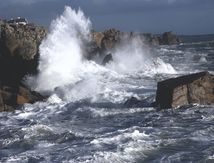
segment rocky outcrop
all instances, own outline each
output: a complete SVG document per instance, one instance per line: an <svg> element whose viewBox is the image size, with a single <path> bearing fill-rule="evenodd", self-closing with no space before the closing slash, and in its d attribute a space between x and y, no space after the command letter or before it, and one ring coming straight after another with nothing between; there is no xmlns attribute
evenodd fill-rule
<svg viewBox="0 0 214 163"><path fill-rule="evenodd" d="M195 103L201 104L204 105L209 105L214 104L214 75L213 75L208 72L202 72L194 74L193 74L170 79L163 81L159 82L157 88L156 101L156 105L158 105L161 109L178 107L179 106Z"/></svg>
<svg viewBox="0 0 214 163"><path fill-rule="evenodd" d="M116 44L120 42L121 36L121 34L119 30L113 29L108 29L110 30L106 30L103 32L104 36L101 42L101 47L105 49L110 49L114 48Z"/></svg>
<svg viewBox="0 0 214 163"><path fill-rule="evenodd" d="M92 34L92 41L94 44L95 49L102 52L106 50L110 50L115 48L114 47L122 41L126 40L127 39L132 39L136 37L141 38L144 43L146 44L155 46L160 45L168 45L177 44L181 43L181 41L176 35L171 32L166 32L161 35L154 35L150 33L142 33L144 34L129 32L122 32L116 29L112 28L113 29L106 30L103 32L97 32L93 31Z"/></svg>
<svg viewBox="0 0 214 163"><path fill-rule="evenodd" d="M171 32L166 32L162 34L162 37L160 45L161 44L166 45L170 45L177 44L181 43L181 41L176 35Z"/></svg>
<svg viewBox="0 0 214 163"><path fill-rule="evenodd" d="M149 101L148 99L139 99L135 97L130 97L132 98L127 99L124 104L124 107L132 108L133 107L152 107L153 106Z"/></svg>
<svg viewBox="0 0 214 163"><path fill-rule="evenodd" d="M150 33L145 33L141 35L142 39L144 42L145 43L151 45L156 46L161 44L161 37L154 35Z"/></svg>
<svg viewBox="0 0 214 163"><path fill-rule="evenodd" d="M98 58L100 58L102 60L108 55L109 51L115 50L113 49L119 44L121 40L124 35L124 33L120 31L113 28L111 29L103 31L105 32L100 32L92 31L91 34L91 42L88 46L87 50L86 51L86 58L90 60L95 60ZM102 64L102 63L103 62L99 63Z"/></svg>
<svg viewBox="0 0 214 163"><path fill-rule="evenodd" d="M10 110L14 107L25 102L33 102L40 98L34 98L35 93L34 93L27 88L22 86L22 80L24 76L28 74L32 74L36 73L38 64L39 52L38 48L43 38L46 36L47 32L43 27L35 26L36 25L9 24L1 21L0 26L0 89L1 93L0 98L1 107L0 110L4 111ZM22 94L23 90L26 93Z"/></svg>
<svg viewBox="0 0 214 163"><path fill-rule="evenodd" d="M110 53L106 55L103 60L102 65L105 65L110 62L113 61L113 58L111 53Z"/></svg>
<svg viewBox="0 0 214 163"><path fill-rule="evenodd" d="M0 90L0 112L3 111L13 111L17 106L22 105L26 103L33 103L38 101L42 101L44 98L43 96L36 92L32 91L28 88L22 84L21 84L17 87L5 85L1 85Z"/></svg>
<svg viewBox="0 0 214 163"><path fill-rule="evenodd" d="M104 34L101 32L97 32L93 31L92 34L92 39L96 44L99 48L101 48L103 37L104 39Z"/></svg>
<svg viewBox="0 0 214 163"><path fill-rule="evenodd" d="M41 27L33 25L20 25L4 23L1 26L1 45L2 49L6 56L7 55L13 57L19 57L23 59L24 60L30 60L34 59L38 51L38 46L41 42L44 37L46 36L47 32L43 27Z"/></svg>

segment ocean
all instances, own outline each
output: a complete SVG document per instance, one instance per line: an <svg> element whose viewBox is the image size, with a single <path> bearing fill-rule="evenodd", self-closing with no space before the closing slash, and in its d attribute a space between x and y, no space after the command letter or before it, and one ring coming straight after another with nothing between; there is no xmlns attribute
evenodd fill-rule
<svg viewBox="0 0 214 163"><path fill-rule="evenodd" d="M180 36L184 42L178 45L163 45L155 47L143 46L139 39L132 40L127 44L122 45L113 52L113 62L103 66L93 61L84 60L82 49L90 31L92 24L84 15L82 11L75 11L67 7L62 15L52 22L50 33L40 46L40 55L39 74L35 76L29 76L24 80L35 90L51 96L46 101L23 105L14 112L0 112L0 162L11 163L61 163L126 163L161 162L165 163L188 162L214 162L214 106L191 105L178 108L158 111L152 107L130 108L125 106L124 102L131 97L143 99L150 103L154 101L157 87L157 82L169 78L202 71L214 72L214 35L194 36Z"/></svg>

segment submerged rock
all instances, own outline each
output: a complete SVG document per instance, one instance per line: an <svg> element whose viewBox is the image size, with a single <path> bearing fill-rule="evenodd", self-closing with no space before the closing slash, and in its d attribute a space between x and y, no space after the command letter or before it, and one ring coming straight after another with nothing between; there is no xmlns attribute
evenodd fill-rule
<svg viewBox="0 0 214 163"><path fill-rule="evenodd" d="M158 82L157 88L156 101L156 105L157 105L162 109L176 107L189 104L196 103L204 105L210 105L214 104L214 75L213 75L208 72L201 72L199 73L193 74L170 79L164 81Z"/></svg>
<svg viewBox="0 0 214 163"><path fill-rule="evenodd" d="M105 65L110 62L113 61L113 58L111 53L110 53L106 55L103 60L102 65Z"/></svg>
<svg viewBox="0 0 214 163"><path fill-rule="evenodd" d="M141 100L135 97L131 97L131 98L126 100L124 104L124 107L130 107L128 108L133 107L149 107L153 105L146 100L147 99Z"/></svg>

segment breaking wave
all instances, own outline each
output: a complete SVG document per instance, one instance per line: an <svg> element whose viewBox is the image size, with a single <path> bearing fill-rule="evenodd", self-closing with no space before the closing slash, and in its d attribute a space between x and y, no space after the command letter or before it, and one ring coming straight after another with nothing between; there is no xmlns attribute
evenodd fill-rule
<svg viewBox="0 0 214 163"><path fill-rule="evenodd" d="M86 44L90 42L90 33L92 26L90 21L80 9L76 11L67 6L63 14L53 21L50 28L50 32L47 37L42 43L40 47L39 76L31 77L28 82L35 90L41 92L41 93L56 94L62 99L68 101L76 101L84 99L89 99L93 101L105 100L107 101L120 102L131 94L121 89L120 82L115 84L115 80L120 80L122 83L123 75L135 72L140 72L146 75L150 75L158 73L174 73L176 72L170 64L167 64L159 58L151 57L149 51L138 38L133 39L128 42L117 47L115 52L113 53L114 61L105 67L100 65L93 61L86 60L84 56L85 54Z"/></svg>

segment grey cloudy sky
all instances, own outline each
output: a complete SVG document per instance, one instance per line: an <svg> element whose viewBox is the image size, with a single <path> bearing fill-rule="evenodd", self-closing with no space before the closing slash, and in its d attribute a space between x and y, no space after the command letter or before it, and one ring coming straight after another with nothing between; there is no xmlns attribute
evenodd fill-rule
<svg viewBox="0 0 214 163"><path fill-rule="evenodd" d="M51 20L62 13L66 4L76 9L80 7L91 20L93 24L93 28L100 31L112 27L127 31L134 31L145 32L160 33L171 30L179 34L205 34L214 33L214 0L0 0L0 18L8 18L20 16L28 18L30 22L38 23L45 26L49 26Z"/></svg>

